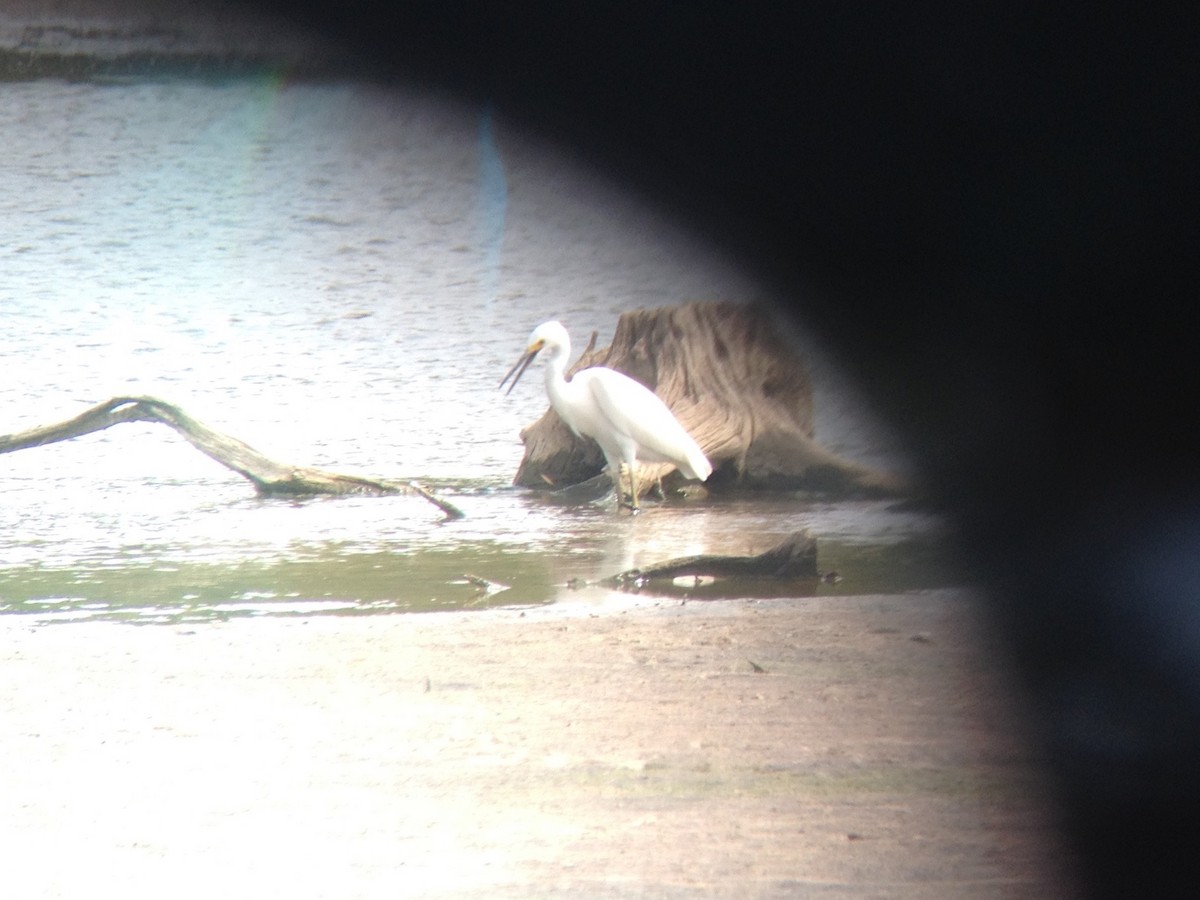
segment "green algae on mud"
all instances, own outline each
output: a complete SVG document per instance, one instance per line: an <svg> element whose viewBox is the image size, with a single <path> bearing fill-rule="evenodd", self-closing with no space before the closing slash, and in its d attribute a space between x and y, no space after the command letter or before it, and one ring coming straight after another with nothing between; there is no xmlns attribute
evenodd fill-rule
<svg viewBox="0 0 1200 900"><path fill-rule="evenodd" d="M452 548L419 548L406 552L355 552L328 545L288 558L231 562L163 561L137 557L81 563L64 568L41 568L35 565L0 571L0 613L34 613L54 619L99 618L123 621L166 622L217 620L250 615L309 615L322 612L353 614L412 612L546 603L555 596L543 554L515 552L488 545L466 544Z"/></svg>
<svg viewBox="0 0 1200 900"><path fill-rule="evenodd" d="M36 563L0 569L0 614L32 614L54 621L98 619L144 623L172 623L226 619L253 615L386 614L545 604L572 597L571 585L611 574L596 569L604 564L588 554L574 555L546 547L524 548L470 541L448 546L364 550L331 543L299 548L292 555L233 561L162 559L130 547L112 558L79 560L64 566L43 566ZM920 537L884 544L819 541L818 560L824 578L780 581L769 579L731 579L698 587L683 583L637 589L632 592L683 600L859 595L932 589L962 584L948 549L935 538Z"/></svg>

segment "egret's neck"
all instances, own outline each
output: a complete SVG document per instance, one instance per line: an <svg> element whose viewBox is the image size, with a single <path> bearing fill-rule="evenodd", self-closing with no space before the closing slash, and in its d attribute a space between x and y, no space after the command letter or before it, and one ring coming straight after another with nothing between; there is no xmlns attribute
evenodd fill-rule
<svg viewBox="0 0 1200 900"><path fill-rule="evenodd" d="M570 405L567 399L570 393L571 385L566 379L565 375L569 350L561 347L554 347L545 364L544 375L546 390L552 405L562 418L567 419Z"/></svg>

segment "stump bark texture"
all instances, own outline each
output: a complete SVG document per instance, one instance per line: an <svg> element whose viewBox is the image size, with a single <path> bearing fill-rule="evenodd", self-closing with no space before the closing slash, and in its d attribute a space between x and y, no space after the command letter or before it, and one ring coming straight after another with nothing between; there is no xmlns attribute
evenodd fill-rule
<svg viewBox="0 0 1200 900"><path fill-rule="evenodd" d="M714 488L734 485L890 495L903 491L898 479L837 456L814 441L812 384L808 367L785 340L773 316L765 307L724 302L705 302L621 314L611 346L596 350L594 336L582 356L568 371L568 377L588 366L606 366L625 373L657 393L697 442L715 467L707 485ZM594 477L604 469L605 461L594 440L575 436L552 409L520 433L526 449L513 483L530 487L566 487ZM673 472L672 466L644 466L646 485Z"/></svg>

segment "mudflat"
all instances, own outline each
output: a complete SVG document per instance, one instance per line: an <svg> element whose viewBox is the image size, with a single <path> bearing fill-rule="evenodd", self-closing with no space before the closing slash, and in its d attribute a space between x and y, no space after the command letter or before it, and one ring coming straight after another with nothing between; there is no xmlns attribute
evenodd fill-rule
<svg viewBox="0 0 1200 900"><path fill-rule="evenodd" d="M133 626L102 622L44 624L25 616L0 617L0 765L5 773L0 810L0 846L6 896L98 898L693 897L1015 898L1070 895L1070 867L1035 749L1027 738L1004 663L973 594L948 590L904 595L681 603L601 593L546 607L400 615L253 617L206 624Z"/></svg>

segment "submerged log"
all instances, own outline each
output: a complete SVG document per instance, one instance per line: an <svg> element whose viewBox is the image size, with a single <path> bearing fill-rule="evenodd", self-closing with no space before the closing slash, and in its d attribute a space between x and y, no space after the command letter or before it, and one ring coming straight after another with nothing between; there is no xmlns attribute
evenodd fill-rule
<svg viewBox="0 0 1200 900"><path fill-rule="evenodd" d="M756 556L700 555L676 558L648 567L624 572L605 580L601 584L618 587L658 580L670 580L686 576L722 578L734 578L809 579L818 577L816 538L806 529L794 533L779 544Z"/></svg>
<svg viewBox="0 0 1200 900"><path fill-rule="evenodd" d="M699 444L715 468L709 487L731 485L886 496L904 493L902 480L837 456L814 440L812 387L808 370L781 335L779 325L764 307L713 301L621 314L611 346L595 350L595 334L581 358L568 370L568 377L588 366L608 366L626 374L655 391ZM605 462L595 441L574 435L551 408L541 418L520 433L526 449L513 483L530 487L562 487L587 481L603 471ZM646 466L646 485L674 470L668 466Z"/></svg>
<svg viewBox="0 0 1200 900"><path fill-rule="evenodd" d="M0 454L46 445L103 430L124 422L153 422L166 425L180 434L199 451L250 481L261 496L358 495L391 495L403 493L419 495L437 507L449 518L462 518L461 511L414 482L393 482L337 473L310 467L287 465L270 459L239 440L216 431L185 414L179 407L155 397L115 397L94 406L72 419L16 434L0 436Z"/></svg>

